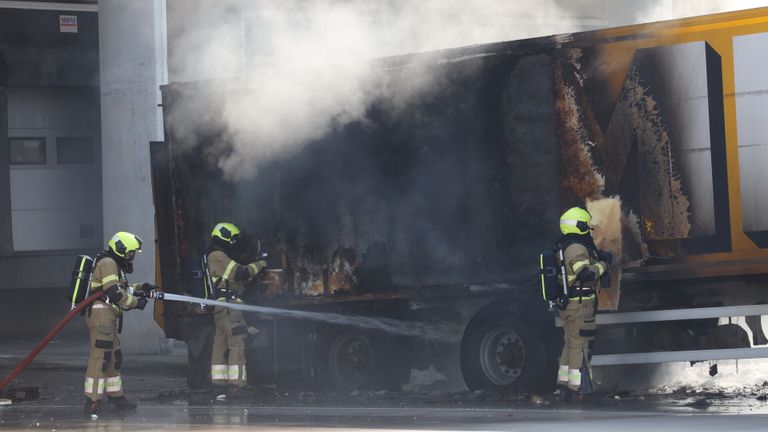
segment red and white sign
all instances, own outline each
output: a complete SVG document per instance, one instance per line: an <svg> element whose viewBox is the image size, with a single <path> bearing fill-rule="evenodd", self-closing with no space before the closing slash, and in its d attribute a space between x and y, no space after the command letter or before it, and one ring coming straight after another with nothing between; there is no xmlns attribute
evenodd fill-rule
<svg viewBox="0 0 768 432"><path fill-rule="evenodd" d="M60 32L73 33L77 33L78 29L77 16L75 15L59 15Z"/></svg>

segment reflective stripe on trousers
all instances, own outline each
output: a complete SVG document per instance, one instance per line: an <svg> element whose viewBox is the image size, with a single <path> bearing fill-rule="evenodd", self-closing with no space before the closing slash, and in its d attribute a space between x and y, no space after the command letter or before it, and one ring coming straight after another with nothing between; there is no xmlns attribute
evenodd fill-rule
<svg viewBox="0 0 768 432"><path fill-rule="evenodd" d="M86 377L84 385L84 392L88 397L94 394L99 395L103 395L105 391L106 381L105 379L102 379Z"/></svg>
<svg viewBox="0 0 768 432"><path fill-rule="evenodd" d="M581 382L581 374L580 369L570 369L568 375L568 383L569 387L575 390L580 386ZM576 387L575 389L572 387Z"/></svg>
<svg viewBox="0 0 768 432"><path fill-rule="evenodd" d="M119 376L114 377L110 377L106 379L106 390L107 394L114 393L122 391L122 381L121 376L117 375Z"/></svg>
<svg viewBox="0 0 768 432"><path fill-rule="evenodd" d="M87 396L92 397L94 394L100 396L106 392L108 394L118 393L122 391L122 381L121 376L114 376L116 377L102 378L85 377L84 392Z"/></svg>
<svg viewBox="0 0 768 432"><path fill-rule="evenodd" d="M246 370L244 365L229 365L228 373L228 377L229 381L239 381L246 382L247 380L246 374Z"/></svg>
<svg viewBox="0 0 768 432"><path fill-rule="evenodd" d="M224 364L213 364L211 370L211 376L212 380L228 380L228 365Z"/></svg>

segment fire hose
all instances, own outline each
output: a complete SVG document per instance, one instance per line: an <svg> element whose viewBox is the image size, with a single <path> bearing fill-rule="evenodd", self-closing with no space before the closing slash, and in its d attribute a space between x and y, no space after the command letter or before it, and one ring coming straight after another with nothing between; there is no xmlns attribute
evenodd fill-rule
<svg viewBox="0 0 768 432"><path fill-rule="evenodd" d="M49 331L49 332L19 364L12 370L0 384L0 391L11 382L26 368L39 353L50 341L53 337L57 335L68 322L85 308L96 300L105 295L104 291L99 291L83 300Z"/></svg>
<svg viewBox="0 0 768 432"><path fill-rule="evenodd" d="M239 302L234 302L211 300L159 291L142 292L133 293L143 297L159 300L193 303L204 305L224 307L249 312L299 319L306 319L342 325L378 330L390 333L423 338L450 341L460 338L461 332L449 324L430 324L418 322L410 322L387 318L377 318L345 315L336 313L301 311L250 305ZM31 362L37 355L61 330L71 319L96 300L105 294L101 291L90 296L80 303L73 309L57 324L49 332L0 384L0 390L14 380Z"/></svg>

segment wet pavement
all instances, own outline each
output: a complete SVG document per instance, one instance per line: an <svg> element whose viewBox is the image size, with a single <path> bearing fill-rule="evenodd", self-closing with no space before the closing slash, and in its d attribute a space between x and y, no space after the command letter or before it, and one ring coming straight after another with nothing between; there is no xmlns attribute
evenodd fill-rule
<svg viewBox="0 0 768 432"><path fill-rule="evenodd" d="M452 409L430 408L273 407L233 406L196 407L155 405L141 407L135 412L124 416L106 415L97 420L83 420L68 412L72 407L65 406L33 407L17 407L10 411L3 410L2 417L18 417L4 420L0 428L11 430L104 430L127 431L160 430L241 430L245 429L274 430L288 430L342 428L358 430L374 429L419 430L483 430L488 431L539 430L546 431L561 428L572 430L609 431L644 430L650 428L661 430L698 430L703 431L764 430L768 415L679 414L660 412L608 411L572 409Z"/></svg>
<svg viewBox="0 0 768 432"><path fill-rule="evenodd" d="M83 414L82 380L87 356L87 342L53 342L10 387L19 390L15 397L28 396L27 400L16 401L9 406L0 406L0 430L68 430L133 431L156 430L299 430L307 428L317 431L343 428L353 430L375 429L380 430L554 430L562 427L574 431L680 430L764 430L768 420L768 383L729 389L700 387L663 388L653 392L626 392L604 393L590 403L559 404L552 394L501 394L493 392L445 391L401 392L384 391L350 392L288 391L272 387L249 387L240 401L214 402L215 394L189 391L186 387L186 353L182 346L164 355L127 355L123 372L126 395L138 403L138 410L122 413L109 409L95 421ZM0 373L4 376L27 353L33 342L4 342L0 354Z"/></svg>

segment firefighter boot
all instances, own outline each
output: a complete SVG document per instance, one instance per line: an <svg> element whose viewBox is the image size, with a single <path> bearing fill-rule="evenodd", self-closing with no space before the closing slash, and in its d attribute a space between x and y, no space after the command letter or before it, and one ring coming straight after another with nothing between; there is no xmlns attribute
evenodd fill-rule
<svg viewBox="0 0 768 432"><path fill-rule="evenodd" d="M214 397L214 401L219 402L223 402L227 401L228 388L224 385L213 385L214 389L213 393Z"/></svg>
<svg viewBox="0 0 768 432"><path fill-rule="evenodd" d="M121 396L117 397L108 397L108 402L120 411L132 410L137 408L137 404L133 402L126 399L125 396Z"/></svg>
<svg viewBox="0 0 768 432"><path fill-rule="evenodd" d="M241 401L246 399L246 395L242 388L234 385L229 385L227 391L227 400L231 402L232 401Z"/></svg>
<svg viewBox="0 0 768 432"><path fill-rule="evenodd" d="M599 405L599 399L592 393L578 393L576 396L576 400L579 404L586 405Z"/></svg>
<svg viewBox="0 0 768 432"><path fill-rule="evenodd" d="M557 400L562 403L568 403L572 401L574 392L566 386L559 385L557 391L556 390L557 396Z"/></svg>
<svg viewBox="0 0 768 432"><path fill-rule="evenodd" d="M94 419L98 418L103 412L103 406L101 400L92 400L88 397L85 397L84 413L91 418Z"/></svg>

